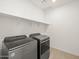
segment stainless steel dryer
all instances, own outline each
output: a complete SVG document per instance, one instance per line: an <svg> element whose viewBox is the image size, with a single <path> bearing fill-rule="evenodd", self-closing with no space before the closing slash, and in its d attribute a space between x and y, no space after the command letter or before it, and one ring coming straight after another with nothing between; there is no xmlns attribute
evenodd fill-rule
<svg viewBox="0 0 79 59"><path fill-rule="evenodd" d="M50 51L50 41L48 36L46 35L42 35L39 33L33 33L35 34L30 34L29 38L30 36L32 39L37 40L38 46L37 44L38 53L37 51L38 57L37 55L38 59L49 59Z"/></svg>
<svg viewBox="0 0 79 59"><path fill-rule="evenodd" d="M37 41L30 38L28 38L24 35L21 35L21 36L7 37L4 39L2 49L3 47L2 52L2 59L37 59Z"/></svg>

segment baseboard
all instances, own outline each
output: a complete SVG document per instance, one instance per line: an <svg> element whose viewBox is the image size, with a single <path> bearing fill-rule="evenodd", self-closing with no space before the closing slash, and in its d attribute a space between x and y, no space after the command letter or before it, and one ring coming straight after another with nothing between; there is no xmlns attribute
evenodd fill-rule
<svg viewBox="0 0 79 59"><path fill-rule="evenodd" d="M66 54L74 56L79 57L79 55L71 53L71 52L66 51L62 49L56 48L51 48L53 49L66 53Z"/></svg>

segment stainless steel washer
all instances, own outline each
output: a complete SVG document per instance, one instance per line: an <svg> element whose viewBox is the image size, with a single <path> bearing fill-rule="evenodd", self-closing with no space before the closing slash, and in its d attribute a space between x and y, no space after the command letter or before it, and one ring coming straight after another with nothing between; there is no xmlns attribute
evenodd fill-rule
<svg viewBox="0 0 79 59"><path fill-rule="evenodd" d="M7 37L4 39L3 43L2 56L3 56L2 59L37 59L37 41L30 38L28 38L24 35L21 35L21 36Z"/></svg>

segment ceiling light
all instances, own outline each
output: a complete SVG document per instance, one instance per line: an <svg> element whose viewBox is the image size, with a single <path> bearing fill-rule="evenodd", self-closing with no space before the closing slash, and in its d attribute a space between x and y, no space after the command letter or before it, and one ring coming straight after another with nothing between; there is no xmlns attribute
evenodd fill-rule
<svg viewBox="0 0 79 59"><path fill-rule="evenodd" d="M56 1L56 0L52 0L54 4Z"/></svg>

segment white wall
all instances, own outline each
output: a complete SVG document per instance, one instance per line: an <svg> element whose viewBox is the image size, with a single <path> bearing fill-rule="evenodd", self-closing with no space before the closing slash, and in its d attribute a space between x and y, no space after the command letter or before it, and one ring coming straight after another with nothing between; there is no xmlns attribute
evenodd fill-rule
<svg viewBox="0 0 79 59"><path fill-rule="evenodd" d="M51 37L54 38L50 40L52 40L52 44L51 44L53 48L55 48L68 52L79 56L79 0L77 0L69 4L61 6L61 7L55 9L51 9L51 8L45 12L47 13L46 18L48 19L47 22L48 20L51 24L49 28L50 29L47 31L52 33Z"/></svg>
<svg viewBox="0 0 79 59"><path fill-rule="evenodd" d="M46 24L45 24L38 22L30 21L30 20L17 17L4 14L0 13L0 48L1 50L1 45L3 40L4 40L5 37L10 36L24 35L27 35L31 33L38 33L36 32L41 33L45 33L47 29L48 25Z"/></svg>
<svg viewBox="0 0 79 59"><path fill-rule="evenodd" d="M10 14L16 16L22 17L25 18L36 21L45 22L44 19L44 15L43 11L33 4L32 3L30 0L0 0L0 12L3 13Z"/></svg>
<svg viewBox="0 0 79 59"><path fill-rule="evenodd" d="M38 7L33 4L32 3L30 0L0 0L0 48L1 50L1 45L4 38L4 37L9 36L20 35L24 34L22 35L26 34L25 35L36 32L45 33L48 25L44 23L47 23L48 22L43 21L46 20L44 18L44 14L43 10L39 9ZM12 15L14 16L9 16ZM13 17L16 16L18 17ZM38 22L33 22L36 21ZM43 23L39 23L42 22L43 22ZM9 15L6 15L7 14ZM22 18L19 18L20 17ZM32 20L34 21L31 21Z"/></svg>

